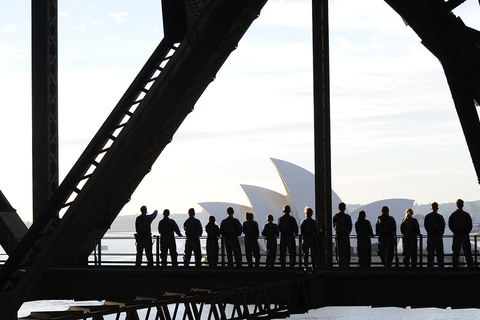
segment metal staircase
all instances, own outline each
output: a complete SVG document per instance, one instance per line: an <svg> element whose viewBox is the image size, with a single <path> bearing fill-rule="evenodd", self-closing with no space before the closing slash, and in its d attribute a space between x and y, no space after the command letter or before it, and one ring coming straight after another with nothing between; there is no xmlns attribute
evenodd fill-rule
<svg viewBox="0 0 480 320"><path fill-rule="evenodd" d="M34 282L38 281L46 267L52 264L60 265L85 263L89 254L95 249L96 240L102 237L165 147L171 141L174 134L185 118L193 109L194 105L255 18L267 0L204 0L203 10L196 15L186 36L179 42L167 37L159 45L62 183L10 257L0 271L0 319L14 319L19 306L27 299Z"/></svg>

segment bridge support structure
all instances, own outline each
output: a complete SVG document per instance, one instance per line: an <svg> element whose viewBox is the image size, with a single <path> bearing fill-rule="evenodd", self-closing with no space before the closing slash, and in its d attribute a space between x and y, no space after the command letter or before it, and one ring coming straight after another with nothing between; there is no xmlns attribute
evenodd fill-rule
<svg viewBox="0 0 480 320"><path fill-rule="evenodd" d="M287 276L288 280L274 281L267 276L267 282L262 282L250 272L235 273L237 279L243 279L241 285L235 286L232 280L236 278L231 273L230 277L224 277L218 283L206 285L204 272L197 272L194 280L184 280L183 271L177 274L173 272L168 277L173 280L159 282L160 286L152 286L146 290L147 296L138 296L130 298L112 295L106 296L107 300L102 304L70 306L66 311L51 311L35 312L21 319L68 319L73 320L80 319L103 320L104 316L111 315L127 319L230 319L243 319L260 318L271 319L286 318L292 314L305 313L309 310L323 306L323 300L324 294L320 292L325 286L310 277L303 275L297 277ZM248 278L255 278L259 282L252 281L247 285L243 282ZM201 286L185 290L184 285L190 286L197 284ZM149 280L154 282L156 277L149 269L148 274L153 277ZM63 288L75 288L75 286L63 286ZM88 283L94 284L98 281L92 281ZM118 281L116 285L123 286ZM173 291L174 286L177 290Z"/></svg>

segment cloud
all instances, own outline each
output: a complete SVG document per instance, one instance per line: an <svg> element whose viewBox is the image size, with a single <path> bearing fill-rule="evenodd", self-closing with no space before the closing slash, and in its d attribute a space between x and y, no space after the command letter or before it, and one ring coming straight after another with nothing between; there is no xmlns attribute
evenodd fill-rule
<svg viewBox="0 0 480 320"><path fill-rule="evenodd" d="M126 19L129 14L126 12L119 12L117 13L112 13L108 14L109 16L114 18L115 22L121 23L126 21Z"/></svg>
<svg viewBox="0 0 480 320"><path fill-rule="evenodd" d="M9 34L14 34L21 28L17 25L15 24L8 24L10 25L3 26L1 29L0 33L2 34L6 34L11 35Z"/></svg>

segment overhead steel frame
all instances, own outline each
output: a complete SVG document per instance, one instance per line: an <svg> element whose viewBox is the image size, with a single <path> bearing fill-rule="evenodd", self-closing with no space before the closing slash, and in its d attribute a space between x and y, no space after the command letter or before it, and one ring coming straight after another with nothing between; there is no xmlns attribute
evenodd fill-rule
<svg viewBox="0 0 480 320"><path fill-rule="evenodd" d="M33 182L33 220L37 217L56 189L59 183L58 121L58 69L57 0L31 0L32 14L32 142Z"/></svg>
<svg viewBox="0 0 480 320"><path fill-rule="evenodd" d="M58 186L59 181L58 164L58 51L57 0L32 1L32 99L33 183L33 218L37 216ZM329 52L328 5L328 0L312 1L313 58L315 153L315 188L316 216L324 232L324 248L325 257L320 260L325 261L328 266L332 266L331 228L325 227L331 225L332 204L331 199L331 150L330 127Z"/></svg>
<svg viewBox="0 0 480 320"><path fill-rule="evenodd" d="M477 177L480 180L480 122L476 106L480 101L480 83L479 79L480 73L480 32L465 25L462 20L450 12L466 0L451 0L447 1L439 0L422 1L410 0L385 0L408 24L417 34L421 39L424 46L438 58L442 65L452 96L453 100L462 128Z"/></svg>
<svg viewBox="0 0 480 320"><path fill-rule="evenodd" d="M332 247L332 193L331 170L330 99L329 53L328 0L312 0L313 46L313 80L314 102L314 116L315 182L315 200L316 216L323 231L323 236L321 262L327 267L331 267L333 262Z"/></svg>

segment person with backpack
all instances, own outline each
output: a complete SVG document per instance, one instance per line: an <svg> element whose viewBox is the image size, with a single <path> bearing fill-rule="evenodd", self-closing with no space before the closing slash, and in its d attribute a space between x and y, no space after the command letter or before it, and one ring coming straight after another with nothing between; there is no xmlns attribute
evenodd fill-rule
<svg viewBox="0 0 480 320"><path fill-rule="evenodd" d="M295 218L290 215L291 210L290 205L286 204L283 209L283 216L278 219L278 225L280 233L280 263L282 268L286 267L286 262L287 250L288 248L290 266L292 269L295 265L296 259L296 249L295 236L297 236L299 231L298 225Z"/></svg>
<svg viewBox="0 0 480 320"><path fill-rule="evenodd" d="M151 214L147 216L147 207L143 205L140 209L141 213L136 219L135 223L136 235L135 233L136 243L136 266L141 266L143 254L144 250L147 260L147 266L153 266L153 260L152 247L153 245L151 233L151 224L157 215L158 211L156 210Z"/></svg>
<svg viewBox="0 0 480 320"><path fill-rule="evenodd" d="M355 225L355 229L357 237L357 249L359 265L361 267L370 267L371 263L371 239L374 235L372 227L370 221L366 219L366 215L365 211L361 210L358 214L357 222L356 220Z"/></svg>
<svg viewBox="0 0 480 320"><path fill-rule="evenodd" d="M267 224L265 224L262 233L266 241L267 256L266 259L266 267L274 267L275 262L276 258L277 248L277 239L279 235L279 230L278 225L274 223L274 218L270 213L267 217Z"/></svg>
<svg viewBox="0 0 480 320"><path fill-rule="evenodd" d="M311 255L312 270L316 270L317 246L317 238L320 232L320 228L318 222L312 218L313 214L313 209L309 207L305 207L304 212L306 217L301 224L300 228L300 232L302 237L302 250L304 254L304 265L305 271L309 271L308 266L309 255Z"/></svg>
<svg viewBox="0 0 480 320"><path fill-rule="evenodd" d="M345 213L346 209L345 203L340 203L338 206L338 211L332 218L333 225L335 232L335 245L339 267L349 267L350 263L350 254L351 250L350 241L350 234L352 230L352 221L351 216Z"/></svg>
<svg viewBox="0 0 480 320"><path fill-rule="evenodd" d="M473 262L471 250L470 236L469 235L473 227L472 221L471 217L469 213L463 210L464 202L461 198L456 201L456 211L451 214L448 221L450 230L453 232L452 253L452 257L453 267L459 267L459 262L460 250L462 249L465 256L465 260L468 268L473 268Z"/></svg>
<svg viewBox="0 0 480 320"><path fill-rule="evenodd" d="M240 244L238 237L242 234L243 230L242 225L239 220L233 217L234 213L234 209L231 207L227 207L227 218L221 221L220 229L220 233L225 244L228 262L228 267L233 267L233 257L235 260L236 266L240 268L242 265L242 256Z"/></svg>
<svg viewBox="0 0 480 320"><path fill-rule="evenodd" d="M220 236L220 229L216 221L215 215L209 216L209 221L206 226L205 229L207 233L207 244L206 248L207 254L207 260L210 267L216 267L218 262L219 246L218 240Z"/></svg>
<svg viewBox="0 0 480 320"><path fill-rule="evenodd" d="M438 212L439 207L437 202L433 202L431 205L431 212L426 215L424 221L424 226L427 233L427 263L428 267L434 267L434 258L436 254L437 259L437 263L440 268L444 268L444 250L443 237L446 225L444 217L440 214Z"/></svg>
<svg viewBox="0 0 480 320"><path fill-rule="evenodd" d="M394 218L389 215L389 210L388 206L384 206L380 209L382 214L378 217L376 225L376 234L378 237L378 255L380 256L382 263L385 267L391 267L393 262L394 254L394 250L396 243L395 237L396 235L396 222Z"/></svg>
<svg viewBox="0 0 480 320"><path fill-rule="evenodd" d="M252 255L255 262L255 267L259 267L260 263L260 251L258 242L259 232L259 227L257 222L253 219L254 217L253 213L247 212L246 211L245 216L246 221L244 221L243 225L243 229L245 245L245 250L248 267L253 267Z"/></svg>
<svg viewBox="0 0 480 320"><path fill-rule="evenodd" d="M194 253L195 261L195 266L200 268L201 264L202 254L201 250L200 237L203 232L203 228L201 222L195 216L195 212L194 208L190 208L188 211L189 218L184 222L184 227L186 238L185 246L184 263L185 266L188 267L190 262L192 252Z"/></svg>
<svg viewBox="0 0 480 320"><path fill-rule="evenodd" d="M417 259L417 255L418 247L417 240L420 235L420 228L417 219L413 217L413 209L409 208L405 212L405 217L402 221L400 228L402 235L402 240L404 261L405 267L416 267Z"/></svg>
<svg viewBox="0 0 480 320"><path fill-rule="evenodd" d="M177 250L175 238L174 234L176 233L178 236L183 237L177 224L174 220L169 218L170 212L168 209L165 209L163 213L164 218L160 220L158 225L158 229L160 236L160 245L162 265L163 267L167 266L168 250L170 253L172 266L176 267L178 265L177 260L178 255Z"/></svg>

